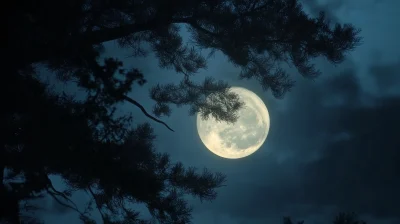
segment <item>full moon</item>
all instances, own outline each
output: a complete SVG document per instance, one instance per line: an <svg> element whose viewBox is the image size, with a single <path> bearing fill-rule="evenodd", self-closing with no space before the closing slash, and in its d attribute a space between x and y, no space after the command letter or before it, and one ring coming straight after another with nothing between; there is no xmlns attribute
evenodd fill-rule
<svg viewBox="0 0 400 224"><path fill-rule="evenodd" d="M269 131L270 123L269 113L263 101L254 93L244 88L238 87L233 87L229 89L238 95L241 101L244 102L244 106L238 111L239 119L233 124L221 121L217 121L211 116L204 121L198 113L197 117L197 129L201 140L210 151L219 156L230 159L239 159L251 155L261 147L265 141Z"/></svg>

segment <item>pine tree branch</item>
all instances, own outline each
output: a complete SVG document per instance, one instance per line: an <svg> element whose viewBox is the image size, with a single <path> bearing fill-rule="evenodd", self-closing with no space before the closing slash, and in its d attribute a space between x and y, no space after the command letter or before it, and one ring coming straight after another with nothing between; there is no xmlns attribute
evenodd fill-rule
<svg viewBox="0 0 400 224"><path fill-rule="evenodd" d="M172 129L164 122L149 114L142 105L133 99L125 95L121 95L117 97L119 98L117 99L124 100L125 100L136 106L140 108L143 113L149 118L157 122L162 124L167 127L170 131L174 132L174 130ZM101 68L98 63L93 60L90 60L89 63L92 69L100 74L103 72ZM107 83L107 81L102 81L105 83Z"/></svg>
<svg viewBox="0 0 400 224"><path fill-rule="evenodd" d="M78 209L78 207L67 195L62 192L61 192L56 189L55 188L50 179L46 174L45 177L47 182L47 186L46 191L60 204L73 210L77 212L81 215L85 215ZM57 196L59 196L63 198L63 199L71 204L73 205L71 205L67 204L61 201L60 200Z"/></svg>
<svg viewBox="0 0 400 224"><path fill-rule="evenodd" d="M96 206L96 207L98 210L101 216L104 223L106 222L106 218L102 210L101 211L101 206L98 201L96 197L94 192L92 190L90 186L87 187L89 188L87 188L89 192L93 198L95 202Z"/></svg>
<svg viewBox="0 0 400 224"><path fill-rule="evenodd" d="M141 110L145 115L146 116L151 119L157 122L162 124L167 127L170 131L174 132L175 131L171 128L164 122L149 114L142 105L133 99L125 95L122 98L127 101L131 103L141 109Z"/></svg>
<svg viewBox="0 0 400 224"><path fill-rule="evenodd" d="M84 214L75 206L77 205L73 206L72 206L61 201L57 196L58 194L49 190L50 189L46 189L46 190L53 199L61 205L62 205L75 211L81 215L84 216L86 215Z"/></svg>

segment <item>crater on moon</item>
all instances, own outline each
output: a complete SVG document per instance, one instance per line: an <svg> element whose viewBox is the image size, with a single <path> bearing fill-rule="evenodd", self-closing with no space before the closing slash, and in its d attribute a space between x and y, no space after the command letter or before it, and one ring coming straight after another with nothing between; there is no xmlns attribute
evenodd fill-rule
<svg viewBox="0 0 400 224"><path fill-rule="evenodd" d="M269 132L270 122L268 110L262 100L254 93L246 89L239 87L233 87L229 90L237 93L244 105L245 106L238 111L239 119L233 124L229 124L225 122L218 122L212 116L206 120L204 120L197 114L197 127L199 135L202 141L209 150L219 156L232 159L243 158L253 153L259 149L264 142Z"/></svg>

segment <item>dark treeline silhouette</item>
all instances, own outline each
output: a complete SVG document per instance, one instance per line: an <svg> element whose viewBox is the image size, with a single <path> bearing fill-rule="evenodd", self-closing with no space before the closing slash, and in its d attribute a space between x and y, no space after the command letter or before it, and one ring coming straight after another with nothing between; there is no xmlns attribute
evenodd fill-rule
<svg viewBox="0 0 400 224"><path fill-rule="evenodd" d="M359 218L355 213L339 213L339 214L335 216L332 222L325 222L328 224L328 223L337 224L366 224L366 222L360 219ZM283 220L283 224L306 224L306 222L304 221L298 221L296 222L291 219L293 218L288 217L284 217Z"/></svg>
<svg viewBox="0 0 400 224"><path fill-rule="evenodd" d="M223 174L193 168L170 162L168 155L157 153L152 144L155 137L150 125L145 123L132 128L131 116L115 116L118 103L126 102L136 107L152 121L158 122L173 132L173 127L163 122L160 117L171 115L170 105L188 105L190 114L200 113L206 120L210 115L220 121L235 122L237 118L237 111L243 104L236 95L230 92L227 83L208 77L201 83L192 82L191 78L207 66L207 57L200 54L200 50L219 51L225 54L233 65L241 68L240 79L256 79L265 90L269 90L277 98L283 97L294 85L287 72L280 67L281 63L288 63L296 67L303 77L314 78L320 74L312 62L313 58L322 57L335 64L342 62L346 54L360 43L359 31L349 24L331 24L322 13L315 19L307 15L298 1L270 0L148 0L144 1L124 0L63 0L57 1L43 0L31 1L26 0L12 2L8 7L7 32L7 64L1 77L2 99L0 164L0 217L10 223L35 222L33 217L28 218L25 210L36 209L30 202L32 198L51 197L57 202L78 213L83 223L94 223L91 217L94 208L100 213L104 223L151 223L147 220L140 220L139 213L131 209L130 204L141 203L146 205L154 219L161 223L190 223L191 210L185 199L187 194L204 200L213 200L216 196L216 189L224 185L225 179ZM129 49L134 57L142 57L154 52L160 67L173 70L182 75L182 80L179 84L157 85L151 88L150 94L155 103L153 110L148 112L137 99L128 95L133 88L138 88L146 83L145 75L137 68L126 68L118 57L99 59L104 51L103 42L116 40L120 47ZM86 92L84 100L78 100L67 94L60 94L50 88L37 74L42 69L49 69L59 82L77 85ZM79 209L71 199L71 194L77 191L86 191L92 198L85 209ZM49 175L60 175L68 190L59 191L53 185ZM189 44L183 43L180 29L188 29L192 40Z"/></svg>

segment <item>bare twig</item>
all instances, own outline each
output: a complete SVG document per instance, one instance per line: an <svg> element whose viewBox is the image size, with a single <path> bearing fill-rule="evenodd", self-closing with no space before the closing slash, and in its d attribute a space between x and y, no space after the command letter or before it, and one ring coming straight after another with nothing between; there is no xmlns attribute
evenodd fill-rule
<svg viewBox="0 0 400 224"><path fill-rule="evenodd" d="M54 195L60 196L65 200L72 204L75 208L78 208L76 204L66 195L64 193L57 190L56 190L51 181L46 174L47 182L48 180L48 184L49 188L53 191L49 191L49 189L47 189L47 192L51 193L50 192Z"/></svg>
<svg viewBox="0 0 400 224"><path fill-rule="evenodd" d="M48 189L46 189L46 190L52 198L60 204L75 211L80 214L80 215L85 216L76 206L77 205L73 206L72 206L61 201L56 195L59 195L54 192L53 192Z"/></svg>
<svg viewBox="0 0 400 224"><path fill-rule="evenodd" d="M146 116L151 119L157 122L162 124L167 127L170 131L174 132L174 130L172 129L164 122L151 115L147 112L143 106L133 99L129 97L124 95L123 98L125 100L131 103L141 109L141 110L145 115Z"/></svg>
<svg viewBox="0 0 400 224"><path fill-rule="evenodd" d="M99 204L95 194L92 190L90 186L87 187L89 188L87 188L94 200L97 208L103 220L104 223L106 219L106 218L104 214L101 209L101 205Z"/></svg>

